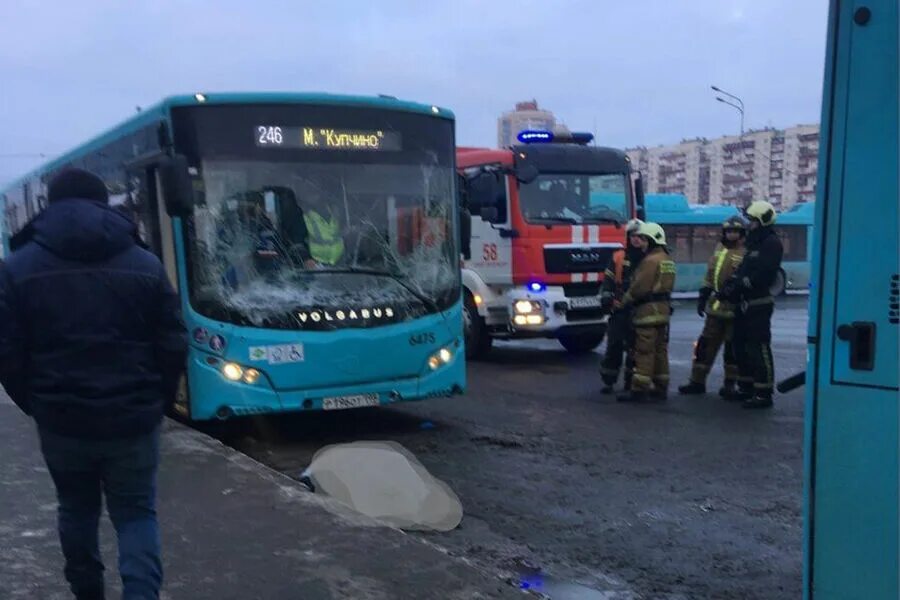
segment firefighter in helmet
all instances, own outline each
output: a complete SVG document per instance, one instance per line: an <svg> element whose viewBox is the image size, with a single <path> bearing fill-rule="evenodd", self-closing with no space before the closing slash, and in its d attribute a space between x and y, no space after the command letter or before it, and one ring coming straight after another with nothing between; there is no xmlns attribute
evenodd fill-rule
<svg viewBox="0 0 900 600"><path fill-rule="evenodd" d="M675 281L676 267L668 252L665 233L662 227L655 223L643 223L638 230L636 238L640 249L644 254L633 273L631 282L621 301L615 303L617 308L629 309L632 315L631 322L634 329L634 369L630 392L618 397L620 401L666 400L669 380L668 348L670 319L672 312L670 300Z"/></svg>
<svg viewBox="0 0 900 600"><path fill-rule="evenodd" d="M770 408L773 404L774 374L774 363L771 348L771 320L774 310L774 299L770 291L780 271L783 254L783 247L775 229L776 211L770 203L763 201L754 201L744 211L749 223L745 256L735 274L726 283L718 296L723 299L736 305L733 342L741 378L738 391L732 397L742 401L745 408Z"/></svg>
<svg viewBox="0 0 900 600"><path fill-rule="evenodd" d="M723 360L725 375L724 384L719 393L723 398L733 394L739 375L732 342L734 311L734 305L724 300L714 297L737 270L743 258L746 233L746 224L740 216L736 215L725 220L722 226L721 241L708 262L708 267L699 295L697 307L698 316L705 317L704 328L695 345L692 369L689 382L678 388L680 394L697 395L705 393L707 377L715 361L719 348L724 344Z"/></svg>
<svg viewBox="0 0 900 600"><path fill-rule="evenodd" d="M621 300L630 283L633 270L644 254L637 246L638 242L636 238L639 228L644 223L637 219L631 219L626 226L626 248L617 250L613 254L609 266L606 270L600 292L602 309L611 312L608 322L606 349L600 367L601 375L604 385L602 393L607 394L612 392L623 364L623 354L629 353L631 324L628 310L614 310L614 303ZM630 365L626 364L624 383L626 391L630 387L631 373Z"/></svg>

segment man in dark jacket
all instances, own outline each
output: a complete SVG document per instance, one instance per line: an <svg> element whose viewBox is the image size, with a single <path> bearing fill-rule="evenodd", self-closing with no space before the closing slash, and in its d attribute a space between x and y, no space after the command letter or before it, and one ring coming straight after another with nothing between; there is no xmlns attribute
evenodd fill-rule
<svg viewBox="0 0 900 600"><path fill-rule="evenodd" d="M64 572L76 599L93 600L104 598L103 566L99 552L98 531L102 489L119 541L119 567L126 599L157 599L162 579L159 536L155 507L155 492L160 424L166 404L173 400L178 378L185 367L186 335L179 313L177 297L158 258L135 245L135 226L127 217L109 207L106 188L102 181L86 171L66 170L49 182L48 207L35 219L0 272L0 382L16 404L36 420L43 454L57 491L59 536L66 564Z"/></svg>
<svg viewBox="0 0 900 600"><path fill-rule="evenodd" d="M780 269L783 253L782 244L773 226L776 219L775 209L769 202L757 201L750 204L745 211L750 229L747 239L744 259L731 279L725 283L717 296L736 305L733 339L733 345L739 371L739 390L733 397L742 401L745 408L767 408L773 406L774 364L771 348L771 320L774 309L774 300L770 291Z"/></svg>

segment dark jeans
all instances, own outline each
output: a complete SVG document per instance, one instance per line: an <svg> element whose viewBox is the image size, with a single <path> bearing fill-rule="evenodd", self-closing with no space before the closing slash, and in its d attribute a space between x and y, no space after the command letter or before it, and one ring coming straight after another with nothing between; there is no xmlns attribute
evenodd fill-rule
<svg viewBox="0 0 900 600"><path fill-rule="evenodd" d="M98 526L102 508L101 493L105 494L109 515L117 533L119 550L119 569L123 585L123 600L158 600L162 579L159 533L155 505L159 442L159 427L153 433L131 438L97 441L63 437L40 428L39 432L43 454L56 488L59 505L58 522L60 540L65 560L65 575L72 591L79 600L94 600L104 598L103 566L100 555Z"/></svg>

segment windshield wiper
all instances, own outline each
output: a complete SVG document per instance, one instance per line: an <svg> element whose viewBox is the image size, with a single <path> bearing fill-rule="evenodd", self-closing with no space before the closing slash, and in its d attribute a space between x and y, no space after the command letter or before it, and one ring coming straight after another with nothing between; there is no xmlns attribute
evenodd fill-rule
<svg viewBox="0 0 900 600"><path fill-rule="evenodd" d="M572 217L556 216L551 217L532 217L529 219L533 222L554 223L576 224L580 224L580 221Z"/></svg>
<svg viewBox="0 0 900 600"><path fill-rule="evenodd" d="M620 226L624 223L620 218L615 217L611 217L590 215L590 216L585 218L584 222L594 222L611 223Z"/></svg>
<svg viewBox="0 0 900 600"><path fill-rule="evenodd" d="M361 274L385 277L391 278L405 289L425 306L429 310L433 312L441 312L439 308L435 302L411 286L405 278L399 274L387 270L362 267L345 267L343 268L334 268L316 269L308 272L313 273L340 274Z"/></svg>
<svg viewBox="0 0 900 600"><path fill-rule="evenodd" d="M619 214L617 211L605 205L596 205L587 209L588 215L585 219L615 224L620 227L625 221ZM615 216L606 216L594 214L595 213L605 213L611 213Z"/></svg>

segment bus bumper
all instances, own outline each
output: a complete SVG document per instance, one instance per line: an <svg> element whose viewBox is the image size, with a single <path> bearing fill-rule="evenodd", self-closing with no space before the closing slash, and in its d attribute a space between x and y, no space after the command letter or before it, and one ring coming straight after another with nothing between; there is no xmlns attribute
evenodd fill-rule
<svg viewBox="0 0 900 600"><path fill-rule="evenodd" d="M190 418L197 421L274 413L324 410L325 399L330 399L329 406L339 405L350 408L355 402L362 406L387 405L399 402L457 395L464 392L466 383L464 352L458 351L449 363L413 377L318 389L274 390L264 372L252 385L241 381L228 381L218 367L207 364L201 355L193 358L189 365Z"/></svg>

